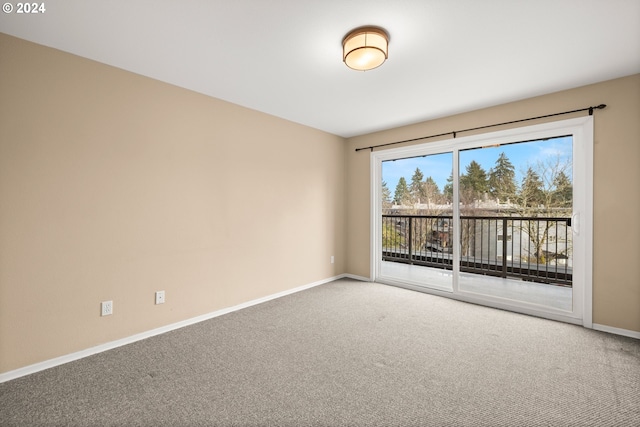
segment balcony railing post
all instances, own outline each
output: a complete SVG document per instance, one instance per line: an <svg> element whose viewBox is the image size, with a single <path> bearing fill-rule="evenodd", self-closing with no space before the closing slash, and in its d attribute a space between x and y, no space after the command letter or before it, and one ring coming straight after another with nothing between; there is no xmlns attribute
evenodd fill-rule
<svg viewBox="0 0 640 427"><path fill-rule="evenodd" d="M413 264L412 245L413 236L412 229L412 223L413 218L409 216L408 235L408 248L409 264Z"/></svg>
<svg viewBox="0 0 640 427"><path fill-rule="evenodd" d="M508 221L506 217L501 221L503 222L502 227L502 238L503 236L502 243L502 277L505 278L507 277L507 223Z"/></svg>

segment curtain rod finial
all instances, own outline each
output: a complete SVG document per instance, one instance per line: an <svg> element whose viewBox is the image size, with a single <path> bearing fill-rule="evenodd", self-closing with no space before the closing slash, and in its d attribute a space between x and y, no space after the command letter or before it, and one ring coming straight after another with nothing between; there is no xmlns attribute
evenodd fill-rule
<svg viewBox="0 0 640 427"><path fill-rule="evenodd" d="M594 108L595 109L602 109L606 108L606 104L599 104L601 105L589 107L589 115L593 115Z"/></svg>

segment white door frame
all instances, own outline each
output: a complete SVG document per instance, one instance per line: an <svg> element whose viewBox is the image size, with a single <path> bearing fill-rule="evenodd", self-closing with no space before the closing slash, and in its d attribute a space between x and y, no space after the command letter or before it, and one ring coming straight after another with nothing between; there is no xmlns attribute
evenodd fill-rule
<svg viewBox="0 0 640 427"><path fill-rule="evenodd" d="M592 269L593 247L593 116L583 117L488 133L371 152L370 156L371 194L371 241L371 276L372 280L465 301L581 325L592 329ZM454 166L454 177L458 176L458 151L465 149L486 146L551 138L572 135L573 139L573 171L574 193L573 219L574 245L573 309L570 315L551 309L542 309L526 303L461 292L458 288L456 269L458 264L454 261L453 293L380 280L380 275L382 222L381 218L382 210L381 201L382 161L400 159L444 152L453 152ZM457 178L454 182L454 207L458 206ZM454 229L460 231L455 223L457 215L454 215ZM454 244L459 245L459 237L454 237Z"/></svg>

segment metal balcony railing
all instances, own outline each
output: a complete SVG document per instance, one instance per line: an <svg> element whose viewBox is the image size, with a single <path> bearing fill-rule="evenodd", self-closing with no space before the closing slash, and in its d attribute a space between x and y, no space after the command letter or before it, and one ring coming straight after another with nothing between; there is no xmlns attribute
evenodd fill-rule
<svg viewBox="0 0 640 427"><path fill-rule="evenodd" d="M464 272L567 286L572 285L572 235L570 218L460 216L460 271ZM398 262L451 270L453 266L453 217L429 215L382 215L382 257L384 261Z"/></svg>

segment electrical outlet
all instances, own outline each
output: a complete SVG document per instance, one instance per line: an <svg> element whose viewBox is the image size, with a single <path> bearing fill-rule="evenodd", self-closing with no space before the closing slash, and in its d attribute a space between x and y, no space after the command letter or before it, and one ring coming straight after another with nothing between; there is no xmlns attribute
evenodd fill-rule
<svg viewBox="0 0 640 427"><path fill-rule="evenodd" d="M113 315L113 301L105 301L101 303L101 316Z"/></svg>
<svg viewBox="0 0 640 427"><path fill-rule="evenodd" d="M335 258L334 260L334 256L331 256L330 259L331 264L334 264Z"/></svg>
<svg viewBox="0 0 640 427"><path fill-rule="evenodd" d="M157 291L155 294L155 304L163 304L165 301L165 291Z"/></svg>

